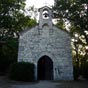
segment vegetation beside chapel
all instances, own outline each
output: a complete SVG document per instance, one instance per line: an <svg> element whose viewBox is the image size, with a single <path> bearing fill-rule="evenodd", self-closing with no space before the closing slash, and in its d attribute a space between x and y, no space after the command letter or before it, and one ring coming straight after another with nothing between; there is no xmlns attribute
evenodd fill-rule
<svg viewBox="0 0 88 88"><path fill-rule="evenodd" d="M34 64L33 63L25 62L18 62L20 63L15 63L11 65L9 72L9 78L13 80L20 81L34 81Z"/></svg>

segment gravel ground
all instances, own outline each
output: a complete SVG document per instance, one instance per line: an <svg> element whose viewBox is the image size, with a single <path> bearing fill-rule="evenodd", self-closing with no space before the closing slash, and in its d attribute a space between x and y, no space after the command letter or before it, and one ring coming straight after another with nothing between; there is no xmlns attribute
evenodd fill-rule
<svg viewBox="0 0 88 88"><path fill-rule="evenodd" d="M57 82L62 84L56 87L57 88L88 88L88 81L66 81L64 82Z"/></svg>
<svg viewBox="0 0 88 88"><path fill-rule="evenodd" d="M57 82L53 81L42 81L31 83L33 82L21 82L9 80L7 77L1 76L0 79L0 88L88 88L88 81L55 81Z"/></svg>

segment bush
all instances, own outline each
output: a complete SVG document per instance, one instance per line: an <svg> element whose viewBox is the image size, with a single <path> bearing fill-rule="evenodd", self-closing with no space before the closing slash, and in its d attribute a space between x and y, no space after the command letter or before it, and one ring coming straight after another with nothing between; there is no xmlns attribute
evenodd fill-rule
<svg viewBox="0 0 88 88"><path fill-rule="evenodd" d="M3 58L0 58L0 75L6 75L8 73L8 69L11 63L12 63L10 59L6 58L7 59Z"/></svg>
<svg viewBox="0 0 88 88"><path fill-rule="evenodd" d="M73 67L74 73L73 71L74 79L74 80L78 80L79 74L79 70L75 64Z"/></svg>
<svg viewBox="0 0 88 88"><path fill-rule="evenodd" d="M13 63L16 62L17 62L17 55L18 51L17 53L18 49L18 39L12 38L4 40L5 44L1 43L0 44L0 75L6 75L8 71L9 66Z"/></svg>
<svg viewBox="0 0 88 88"><path fill-rule="evenodd" d="M88 62L86 62L82 64L81 69L81 73L84 78L88 79Z"/></svg>
<svg viewBox="0 0 88 88"><path fill-rule="evenodd" d="M9 77L11 79L19 81L34 81L34 64L27 62L18 62L20 63L15 63L10 66Z"/></svg>

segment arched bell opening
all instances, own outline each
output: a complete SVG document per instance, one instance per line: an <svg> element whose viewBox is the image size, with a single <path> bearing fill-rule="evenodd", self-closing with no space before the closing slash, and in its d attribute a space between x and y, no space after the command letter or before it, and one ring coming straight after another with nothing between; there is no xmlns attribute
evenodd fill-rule
<svg viewBox="0 0 88 88"><path fill-rule="evenodd" d="M46 9L44 9L42 15L43 15L43 19L49 19L49 11Z"/></svg>

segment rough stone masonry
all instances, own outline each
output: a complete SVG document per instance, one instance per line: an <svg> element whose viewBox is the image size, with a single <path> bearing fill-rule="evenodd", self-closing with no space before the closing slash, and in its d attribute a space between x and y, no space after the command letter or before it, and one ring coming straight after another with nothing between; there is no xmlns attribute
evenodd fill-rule
<svg viewBox="0 0 88 88"><path fill-rule="evenodd" d="M52 9L46 6L43 7L39 9L40 14L39 19L39 24L32 28L28 28L24 31L20 33L19 40L19 45L18 58L18 62L22 62L21 61L34 63L35 67L35 80L40 79L47 80L47 77L52 77L51 78L48 79L57 80L73 80L73 67L72 63L71 46L70 36L67 32L60 29L53 25L52 20ZM53 63L51 64L50 63L48 59L46 59L44 60L43 56L45 56L49 58ZM38 74L42 75L41 76L41 78L38 78ZM42 60L39 63L39 61L41 58ZM41 64L43 60L44 62L45 63ZM50 64L51 66L52 64L52 68L50 68ZM43 73L41 72L42 70L43 72ZM45 64L48 63L47 65ZM49 75L52 74L51 76ZM40 69L39 67L40 65ZM42 68L43 67L45 68Z"/></svg>

